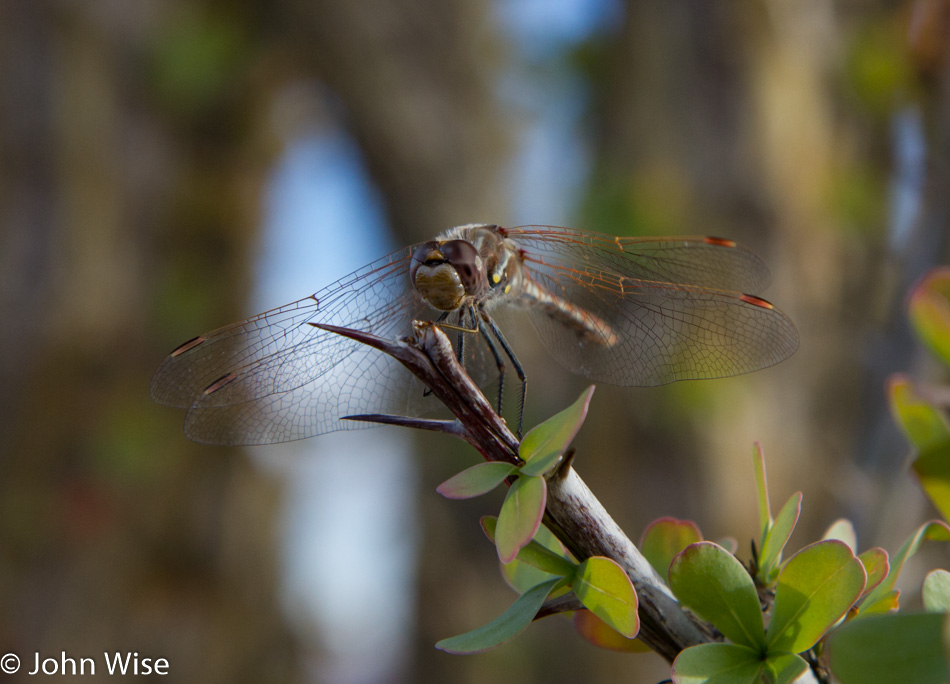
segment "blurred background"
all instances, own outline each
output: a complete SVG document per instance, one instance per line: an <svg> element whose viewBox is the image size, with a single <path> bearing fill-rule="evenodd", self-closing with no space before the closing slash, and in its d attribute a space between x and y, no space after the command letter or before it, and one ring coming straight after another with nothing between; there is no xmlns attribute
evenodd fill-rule
<svg viewBox="0 0 950 684"><path fill-rule="evenodd" d="M239 450L195 445L181 435L182 412L150 403L148 380L167 352L199 333L301 297L392 250L461 223L554 224L625 235L708 234L735 239L762 255L774 271L767 297L797 321L801 350L782 365L745 377L643 389L599 387L577 445L577 470L634 541L657 516L692 518L711 539L735 536L743 559L757 527L751 461L754 440L764 445L775 510L797 489L804 492L803 516L790 549L812 542L838 516L854 520L861 550L879 545L892 552L932 511L906 468L908 449L888 416L882 383L893 370L930 378L938 369L911 337L902 306L913 280L948 258L950 107L950 3L940 0L888 2L544 0L12 0L0 11L0 652L85 655L128 650L170 662L169 682L487 682L658 681L670 673L661 658L602 652L580 640L564 618L545 619L512 644L476 657L449 656L432 648L438 639L472 629L499 615L515 597L498 574L496 554L477 527L478 516L496 510L502 495L462 503L443 500L433 488L478 457L449 438L383 428L271 447ZM526 421L530 426L572 402L586 384L553 364L533 336L515 344L531 378ZM925 554L912 564L919 572L934 565Z"/></svg>

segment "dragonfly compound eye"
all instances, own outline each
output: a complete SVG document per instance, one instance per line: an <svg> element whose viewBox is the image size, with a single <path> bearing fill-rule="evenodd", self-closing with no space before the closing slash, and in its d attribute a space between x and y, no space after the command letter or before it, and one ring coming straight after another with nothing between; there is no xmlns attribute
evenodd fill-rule
<svg viewBox="0 0 950 684"><path fill-rule="evenodd" d="M468 240L450 240L443 243L440 247L441 252L445 255L445 259L455 269L467 295L479 295L489 287L483 261L477 249Z"/></svg>

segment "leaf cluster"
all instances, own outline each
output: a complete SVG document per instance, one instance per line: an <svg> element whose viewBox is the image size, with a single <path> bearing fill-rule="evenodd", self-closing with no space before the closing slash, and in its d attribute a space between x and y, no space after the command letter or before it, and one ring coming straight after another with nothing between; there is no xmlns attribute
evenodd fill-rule
<svg viewBox="0 0 950 684"><path fill-rule="evenodd" d="M950 541L950 525L938 519L921 525L893 556L876 546L857 554L857 536L847 519L833 523L822 538L789 555L786 548L801 514L802 493L793 494L774 517L769 503L764 454L757 444L752 461L758 502L759 531L747 566L735 558L735 540L707 541L695 523L662 517L646 528L637 551L650 578L645 587L656 589L653 575L673 602L671 606L699 624L687 643L668 654L674 683L793 682L809 674L815 681L871 684L890 682L950 682L950 572L933 570L922 584L924 613L902 612L897 581L904 566L925 541ZM597 646L630 653L648 650L637 636L646 612L638 595L644 569L605 555L577 553L583 547L550 518L549 487L569 476L573 454L570 445L586 417L594 387L590 388L571 406L529 432L514 451L501 454L511 462L494 459L482 448L489 461L467 469L440 485L439 492L449 498L474 498L504 484L509 487L497 517L483 517L482 527L495 546L506 579L520 596L500 617L471 632L439 641L437 647L452 653L476 653L504 644L522 632L534 619L568 611L579 634ZM914 382L898 374L887 382L893 414L917 452L912 465L924 491L946 520L950 515L950 423L945 414L950 392ZM938 269L919 282L910 299L910 318L923 341L950 366L950 269ZM436 425L422 427L460 434L478 446L474 430L462 421L464 427Z"/></svg>
<svg viewBox="0 0 950 684"><path fill-rule="evenodd" d="M497 518L487 517L482 520L483 529L494 542L509 581L522 593L508 610L490 623L470 632L438 642L437 647L450 653L477 653L507 642L523 631L538 614L547 599L571 591L581 606L600 618L610 629L627 638L635 637L639 629L637 596L630 578L616 562L598 555L578 562L541 523L546 507L547 479L564 461L564 455L586 416L593 390L591 386L574 404L529 432L522 441L519 450L520 465L495 462L482 463L465 470L440 485L438 491L448 498L467 498L484 494L507 481L511 483Z"/></svg>

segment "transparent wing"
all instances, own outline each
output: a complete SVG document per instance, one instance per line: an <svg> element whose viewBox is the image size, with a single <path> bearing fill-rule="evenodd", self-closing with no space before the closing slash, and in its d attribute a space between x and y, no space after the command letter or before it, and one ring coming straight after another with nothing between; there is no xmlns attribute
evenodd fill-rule
<svg viewBox="0 0 950 684"><path fill-rule="evenodd" d="M367 425L341 420L344 416L362 413L418 413L427 409L422 384L392 358L346 338L312 327L311 322L355 328L390 338L409 333L411 320L429 318L429 309L410 284L409 270L412 247L385 257L303 299L204 335L179 346L160 366L151 383L152 397L158 402L188 409L185 424L186 435L198 441L223 444L260 444L290 441L342 429L356 429Z"/></svg>
<svg viewBox="0 0 950 684"><path fill-rule="evenodd" d="M508 231L521 248L525 271L530 281L527 294L511 302L524 307L552 355L565 367L589 378L614 384L652 386L679 380L721 377L753 371L778 363L798 349L798 333L788 317L766 301L744 292L767 281L767 271L758 258L728 241L699 239L619 240L594 234L550 229ZM572 322L587 320L585 329Z"/></svg>
<svg viewBox="0 0 950 684"><path fill-rule="evenodd" d="M543 226L524 226L503 231L514 241L540 259L567 264L579 269L589 267L640 280L672 283L745 293L761 292L768 286L770 278L768 268L757 255L729 240L709 237L676 237L662 238L616 237L598 233Z"/></svg>

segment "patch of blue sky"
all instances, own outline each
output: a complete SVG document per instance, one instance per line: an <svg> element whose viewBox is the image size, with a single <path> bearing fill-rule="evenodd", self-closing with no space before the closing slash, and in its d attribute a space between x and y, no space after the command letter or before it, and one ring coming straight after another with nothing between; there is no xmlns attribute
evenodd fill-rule
<svg viewBox="0 0 950 684"><path fill-rule="evenodd" d="M509 177L508 187L513 188L510 203L512 220L516 225L533 224L564 225L570 223L591 170L591 149L581 130L581 118L585 110L587 94L583 84L576 79L562 79L535 93L534 101L526 105L516 151L506 172ZM517 87L518 76L512 76L509 90L522 99L527 90Z"/></svg>
<svg viewBox="0 0 950 684"><path fill-rule="evenodd" d="M348 136L334 129L324 133L310 133L290 142L273 172L265 201L265 228L258 268L257 304L265 309L303 297L395 249L385 218L382 200L365 170L358 147Z"/></svg>
<svg viewBox="0 0 950 684"><path fill-rule="evenodd" d="M623 12L622 3L618 0L495 0L494 8L500 23L512 36L514 45L529 59L550 59L566 48L581 42L592 35L610 30L619 23Z"/></svg>
<svg viewBox="0 0 950 684"><path fill-rule="evenodd" d="M914 226L921 212L923 188L926 175L926 148L921 113L916 107L907 107L895 115L892 124L892 139L896 160L894 177L891 182L890 223L890 236L892 245L899 251L904 251L908 240L914 233Z"/></svg>
<svg viewBox="0 0 950 684"><path fill-rule="evenodd" d="M565 56L580 43L594 36L612 30L622 20L622 6L618 0L569 0L554 2L539 0L496 0L494 6L499 23L509 36L515 57L497 85L499 96L518 123L518 147L508 170L512 219L515 224L544 224L563 225L571 223L591 170L591 146L582 131L582 120L589 103L588 87L582 76L569 68Z"/></svg>
<svg viewBox="0 0 950 684"><path fill-rule="evenodd" d="M255 456L286 477L288 493L284 526L284 602L293 618L312 622L338 657L313 677L322 681L353 682L397 679L411 641L415 553L414 522L415 473L406 435L384 428L352 433L342 433L271 449L255 449ZM520 145L509 169L515 222L563 224L569 220L590 169L589 146L579 126L587 106L587 92L582 77L566 68L566 52L588 37L608 30L619 21L623 9L618 0L496 0L493 5L514 49L510 70L499 82L498 93L511 119L524 121L517 135ZM358 147L341 129L331 127L292 139L273 170L266 197L255 306L262 310L304 297L397 247L389 234L381 199L365 169ZM344 573L333 559L346 558ZM366 596L365 613L356 603ZM393 487L396 475L404 480ZM372 555L360 558L361 549Z"/></svg>
<svg viewBox="0 0 950 684"><path fill-rule="evenodd" d="M354 684L399 680L411 645L416 561L415 508L416 473L408 436L392 427L339 433L276 447L251 448L253 458L286 482L282 528L282 598L286 613L305 636L316 630L327 655L306 668L314 681ZM323 131L307 133L289 141L271 173L265 198L255 305L262 310L305 297L394 249L380 198L366 170L358 147L342 129L330 126Z"/></svg>

